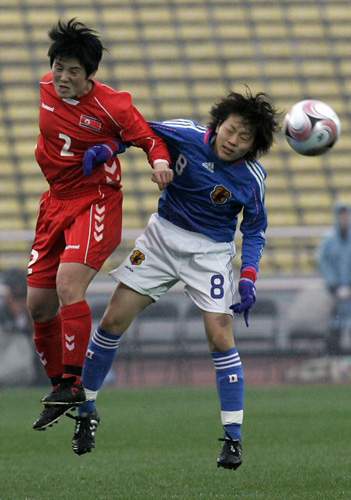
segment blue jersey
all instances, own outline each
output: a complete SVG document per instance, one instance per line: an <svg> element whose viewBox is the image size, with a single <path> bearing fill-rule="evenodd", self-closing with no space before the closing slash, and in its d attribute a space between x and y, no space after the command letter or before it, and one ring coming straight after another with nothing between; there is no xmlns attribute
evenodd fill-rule
<svg viewBox="0 0 351 500"><path fill-rule="evenodd" d="M174 173L174 180L164 191L159 201L158 211L159 215L174 224L187 230L203 234L219 242L234 241L239 213L243 210L243 218L240 228L243 235L242 256L242 268L253 267L258 271L260 259L265 242L265 233L267 226L267 214L264 204L266 171L255 159L241 159L233 163L222 161L214 152L211 146L211 140L214 136L213 131L190 120L181 119L161 122L150 122L151 127L167 144L171 156Z"/></svg>

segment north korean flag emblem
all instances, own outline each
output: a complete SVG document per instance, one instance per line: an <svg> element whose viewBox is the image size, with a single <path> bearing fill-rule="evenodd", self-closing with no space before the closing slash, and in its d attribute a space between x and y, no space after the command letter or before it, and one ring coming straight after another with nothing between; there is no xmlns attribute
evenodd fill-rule
<svg viewBox="0 0 351 500"><path fill-rule="evenodd" d="M81 115L79 124L80 126L94 130L98 130L97 131L101 129L102 123L101 121L95 118L90 117L86 115Z"/></svg>

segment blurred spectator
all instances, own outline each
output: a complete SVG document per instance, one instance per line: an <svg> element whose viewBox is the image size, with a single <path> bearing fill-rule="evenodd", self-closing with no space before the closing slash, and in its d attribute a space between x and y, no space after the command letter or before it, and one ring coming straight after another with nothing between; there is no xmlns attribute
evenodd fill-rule
<svg viewBox="0 0 351 500"><path fill-rule="evenodd" d="M319 250L319 266L321 274L325 281L328 290L333 298L334 304L332 316L326 343L326 349L328 354L340 354L342 333L344 328L351 324L351 237L350 208L343 204L337 203L334 207L334 228L324 239L321 244Z"/></svg>
<svg viewBox="0 0 351 500"><path fill-rule="evenodd" d="M27 282L25 270L17 269L13 268L4 273L3 285L4 291L0 303L0 386L28 385L35 382L36 376L36 359L32 341L33 333L32 324L26 306Z"/></svg>

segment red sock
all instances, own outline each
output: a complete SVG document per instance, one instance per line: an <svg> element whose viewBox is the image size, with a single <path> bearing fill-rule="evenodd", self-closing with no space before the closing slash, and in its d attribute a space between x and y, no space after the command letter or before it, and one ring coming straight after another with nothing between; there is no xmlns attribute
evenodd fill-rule
<svg viewBox="0 0 351 500"><path fill-rule="evenodd" d="M59 382L63 373L62 354L62 326L61 315L59 314L52 320L45 323L38 323L34 322L34 343L39 356L47 375L52 380L53 389L55 389Z"/></svg>
<svg viewBox="0 0 351 500"><path fill-rule="evenodd" d="M76 383L81 384L81 375L86 353L90 338L92 324L90 307L86 301L81 301L67 306L61 307L62 325L63 351L63 359L64 371L63 378L67 378L72 376L76 376Z"/></svg>

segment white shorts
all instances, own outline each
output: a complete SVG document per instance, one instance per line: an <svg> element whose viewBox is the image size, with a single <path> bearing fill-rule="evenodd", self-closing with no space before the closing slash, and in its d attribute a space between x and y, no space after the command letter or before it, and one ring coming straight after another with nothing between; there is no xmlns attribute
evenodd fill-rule
<svg viewBox="0 0 351 500"><path fill-rule="evenodd" d="M115 280L121 282L140 293L150 296L155 302L176 283L182 281L185 285L184 290L201 310L206 311L233 314L229 308L234 302L234 287L232 266L231 262L235 255L235 247L234 242L217 242L202 234L188 231L181 228L162 218L157 214L153 214L146 229L136 241L134 249L124 262L116 269L109 273Z"/></svg>

